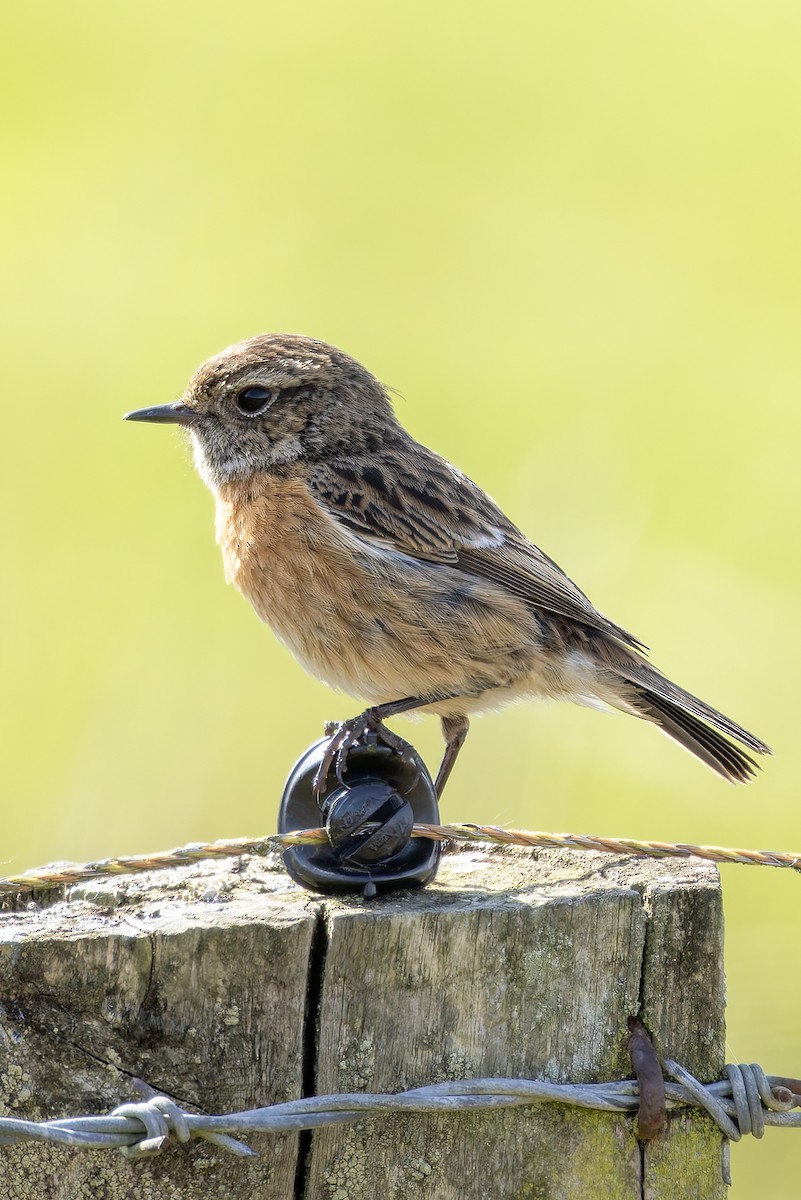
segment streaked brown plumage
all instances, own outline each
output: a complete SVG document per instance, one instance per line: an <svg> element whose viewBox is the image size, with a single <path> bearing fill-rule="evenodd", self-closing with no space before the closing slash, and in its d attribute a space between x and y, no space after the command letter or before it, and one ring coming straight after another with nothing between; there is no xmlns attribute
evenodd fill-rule
<svg viewBox="0 0 801 1200"><path fill-rule="evenodd" d="M217 499L217 530L227 576L312 674L378 707L377 717L416 708L440 714L447 747L436 785L441 793L468 729L468 715L523 697L547 696L620 709L651 721L730 781L748 781L757 765L732 739L759 754L770 753L768 746L730 719L668 680L644 659L642 643L597 611L559 567L528 540L478 486L438 455L413 440L394 416L385 388L355 360L326 343L295 335L263 335L234 345L200 366L179 403L129 414L132 419L177 422L191 431L197 468Z"/></svg>

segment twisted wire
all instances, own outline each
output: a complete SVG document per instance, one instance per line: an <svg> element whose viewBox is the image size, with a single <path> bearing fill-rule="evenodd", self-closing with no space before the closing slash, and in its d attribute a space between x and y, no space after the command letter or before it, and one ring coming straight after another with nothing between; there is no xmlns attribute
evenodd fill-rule
<svg viewBox="0 0 801 1200"><path fill-rule="evenodd" d="M75 1148L118 1149L127 1157L139 1158L159 1154L172 1139L182 1144L199 1137L240 1156L257 1153L233 1135L294 1132L358 1121L388 1113L442 1113L554 1103L621 1114L635 1114L639 1104L639 1089L635 1079L591 1084L556 1083L545 1080L484 1078L441 1082L393 1094L371 1093L334 1094L307 1098L224 1115L188 1113L171 1098L155 1092L140 1081L134 1081L146 1100L120 1105L109 1114L72 1117L40 1122L0 1117L0 1146L32 1141L55 1143ZM665 1084L667 1109L694 1106L706 1109L726 1138L734 1142L749 1133L761 1138L767 1125L801 1128L801 1080L767 1075L757 1064L726 1065L726 1079L704 1085L676 1061L667 1058L664 1070L677 1082Z"/></svg>
<svg viewBox="0 0 801 1200"><path fill-rule="evenodd" d="M470 843L522 846L533 848L567 848L655 858L698 858L713 862L776 867L801 871L801 853L660 842L577 834L537 832L466 823L439 825L416 823L411 836L450 842L458 849ZM210 843L193 843L172 850L141 855L116 857L82 864L66 863L52 864L0 879L0 895L35 889L50 889L113 875L138 873L188 865L202 861L247 855L262 855L283 850L290 846L321 844L329 840L323 827L255 838L224 839Z"/></svg>

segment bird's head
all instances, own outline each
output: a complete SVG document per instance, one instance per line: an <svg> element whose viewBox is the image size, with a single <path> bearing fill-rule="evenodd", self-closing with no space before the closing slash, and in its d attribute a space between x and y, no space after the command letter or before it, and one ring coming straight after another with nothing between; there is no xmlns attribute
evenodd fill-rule
<svg viewBox="0 0 801 1200"><path fill-rule="evenodd" d="M328 454L370 450L378 428L390 432L397 427L385 389L363 366L336 348L318 340L291 334L265 334L237 343L205 362L191 379L183 396L175 403L129 412L124 419L177 424L186 428L192 436L198 470L212 490L301 459L312 461Z"/></svg>

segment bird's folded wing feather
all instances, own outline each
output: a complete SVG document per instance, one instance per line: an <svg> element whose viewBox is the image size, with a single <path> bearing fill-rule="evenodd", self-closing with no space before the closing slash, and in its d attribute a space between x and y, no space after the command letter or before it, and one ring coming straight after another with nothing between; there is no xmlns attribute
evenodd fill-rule
<svg viewBox="0 0 801 1200"><path fill-rule="evenodd" d="M524 536L480 488L450 464L422 446L414 445L413 451L387 452L371 461L347 459L313 465L307 480L314 496L327 512L368 544L379 545L428 562L440 563L495 583L532 605L610 635L643 650L642 643L597 611L588 599L552 560Z"/></svg>

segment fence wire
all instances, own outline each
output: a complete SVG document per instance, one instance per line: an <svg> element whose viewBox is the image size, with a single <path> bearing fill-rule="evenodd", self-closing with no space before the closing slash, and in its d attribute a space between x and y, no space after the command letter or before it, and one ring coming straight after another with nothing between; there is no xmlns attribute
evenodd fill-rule
<svg viewBox="0 0 801 1200"><path fill-rule="evenodd" d="M196 1137L243 1157L257 1154L236 1135L296 1132L362 1120L390 1113L428 1113L443 1114L553 1103L620 1114L635 1114L641 1101L636 1080L581 1084L505 1078L481 1078L438 1083L397 1093L350 1093L311 1097L223 1115L189 1113L168 1096L155 1092L141 1081L135 1081L144 1101L119 1105L108 1115L85 1115L45 1121L28 1121L0 1117L0 1145L39 1142L86 1149L117 1149L128 1158L157 1155L173 1140L183 1144ZM726 1065L726 1079L704 1085L674 1059L663 1063L666 1074L676 1082L665 1084L667 1110L694 1105L708 1111L727 1140L737 1141L746 1134L762 1137L766 1126L801 1128L801 1081L787 1077L767 1076L757 1064Z"/></svg>
<svg viewBox="0 0 801 1200"><path fill-rule="evenodd" d="M733 863L784 868L801 872L801 853L651 841L581 834L537 832L466 823L439 825L418 823L413 826L412 836L452 843L456 847L477 843L538 848L565 848L657 858L698 858L722 864ZM52 864L0 879L0 895L35 889L50 889L108 876L139 873L187 865L202 861L247 855L263 855L282 851L291 846L322 844L329 840L324 827L254 838L225 839L209 843L192 843L176 849L148 854L118 857L80 864L72 863Z"/></svg>

